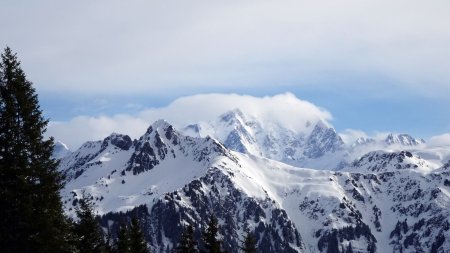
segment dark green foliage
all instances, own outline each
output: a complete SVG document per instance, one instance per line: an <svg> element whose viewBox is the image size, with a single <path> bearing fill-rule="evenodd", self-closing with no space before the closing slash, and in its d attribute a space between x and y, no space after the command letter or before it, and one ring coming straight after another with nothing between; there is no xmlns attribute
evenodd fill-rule
<svg viewBox="0 0 450 253"><path fill-rule="evenodd" d="M106 236L105 251L105 253L113 253L114 251L113 245L113 241L112 236L110 231L109 230Z"/></svg>
<svg viewBox="0 0 450 253"><path fill-rule="evenodd" d="M194 230L192 225L187 225L184 229L182 233L178 247L176 248L176 252L179 253L196 253L198 252L197 248L197 244L194 237Z"/></svg>
<svg viewBox="0 0 450 253"><path fill-rule="evenodd" d="M147 244L142 232L137 218L135 216L132 220L130 225L121 224L117 236L116 251L119 253L148 253L150 252L147 246Z"/></svg>
<svg viewBox="0 0 450 253"><path fill-rule="evenodd" d="M79 202L79 207L76 211L79 220L74 226L74 232L77 238L77 242L76 243L77 247L81 253L91 253L102 252L106 249L101 228L98 223L93 212L93 205L89 198L84 196Z"/></svg>
<svg viewBox="0 0 450 253"><path fill-rule="evenodd" d="M118 253L126 253L130 252L130 242L129 240L127 228L125 224L121 224L120 228L118 233L117 240L116 248Z"/></svg>
<svg viewBox="0 0 450 253"><path fill-rule="evenodd" d="M246 253L256 253L257 251L256 246L257 242L255 236L251 232L247 230L246 233L246 235L244 237L243 246L242 244L241 250Z"/></svg>
<svg viewBox="0 0 450 253"><path fill-rule="evenodd" d="M352 245L350 242L347 248L346 253L353 253L353 250Z"/></svg>
<svg viewBox="0 0 450 253"><path fill-rule="evenodd" d="M339 244L337 236L337 230L334 229L328 241L327 249L327 253L339 253Z"/></svg>
<svg viewBox="0 0 450 253"><path fill-rule="evenodd" d="M218 234L218 230L219 228L217 219L212 215L209 219L208 224L208 226L204 232L202 237L204 246L204 251L207 253L219 253L221 252L220 247L220 241L216 238Z"/></svg>
<svg viewBox="0 0 450 253"><path fill-rule="evenodd" d="M351 226L347 226L340 229L334 229L330 232L323 233L318 242L318 247L319 251L323 251L326 247L328 252L339 252L339 244L345 240L349 241L358 239L361 237L365 237L368 243L367 250L369 252L376 252L376 244L377 240L376 239L371 232L370 228L364 223L358 222L355 227Z"/></svg>
<svg viewBox="0 0 450 253"><path fill-rule="evenodd" d="M148 253L149 251L147 247L147 244L140 227L138 220L134 217L131 222L131 225L128 234L130 245L130 252L135 253Z"/></svg>
<svg viewBox="0 0 450 253"><path fill-rule="evenodd" d="M54 145L52 139L44 140L43 136L45 132L48 121L44 119L38 103L38 99L31 82L27 80L16 55L10 49L6 47L0 65L0 235L0 247L3 252L65 252L69 250L68 241L70 237L68 231L68 224L63 214L59 191L62 187L62 177L57 168L57 162L51 158Z"/></svg>

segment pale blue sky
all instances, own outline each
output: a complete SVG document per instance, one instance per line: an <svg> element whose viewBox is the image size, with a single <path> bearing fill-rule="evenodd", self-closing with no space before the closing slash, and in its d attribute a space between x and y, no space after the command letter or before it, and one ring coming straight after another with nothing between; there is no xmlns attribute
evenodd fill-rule
<svg viewBox="0 0 450 253"><path fill-rule="evenodd" d="M366 0L328 1L188 1L46 1L0 1L0 15L4 21L0 23L0 47L9 46L16 51L30 80L35 83L45 115L56 121L68 121L80 115L93 116L123 114L135 115L147 108L166 106L179 97L203 93L232 93L264 96L290 92L299 98L324 108L333 115L332 124L340 131L350 128L359 129L371 133L379 131L407 132L424 138L450 131L449 94L450 88L450 1L372 1Z"/></svg>

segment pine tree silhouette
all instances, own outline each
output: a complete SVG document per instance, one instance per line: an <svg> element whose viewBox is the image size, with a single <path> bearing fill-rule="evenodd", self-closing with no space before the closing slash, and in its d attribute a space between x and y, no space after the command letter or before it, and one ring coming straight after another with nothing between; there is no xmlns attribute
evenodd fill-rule
<svg viewBox="0 0 450 253"><path fill-rule="evenodd" d="M83 194L83 198L79 202L79 207L76 211L79 220L74 226L74 231L77 238L77 247L80 253L98 253L106 251L106 246L103 238L103 234L101 228L98 223L93 212L93 204L87 196Z"/></svg>
<svg viewBox="0 0 450 253"><path fill-rule="evenodd" d="M194 230L192 225L187 225L189 226L184 227L180 240L180 242L176 250L177 253L198 253L197 246L197 244L194 237Z"/></svg>
<svg viewBox="0 0 450 253"><path fill-rule="evenodd" d="M7 47L1 57L0 68L0 235L0 249L4 252L44 252L48 253L70 251L69 242L70 238L68 223L64 215L59 192L62 187L62 177L57 168L57 162L51 158L54 146L53 139L46 140L43 136L45 132L48 121L43 118L38 102L38 98L31 82L27 80L16 55Z"/></svg>
<svg viewBox="0 0 450 253"><path fill-rule="evenodd" d="M147 253L151 252L148 249L147 244L142 232L137 218L135 217L134 217L131 222L131 223L128 234L130 245L130 252L135 253Z"/></svg>
<svg viewBox="0 0 450 253"><path fill-rule="evenodd" d="M246 233L244 237L244 241L242 243L241 250L246 253L256 253L257 251L256 246L257 242L256 239L252 233L248 230L246 230Z"/></svg>
<svg viewBox="0 0 450 253"><path fill-rule="evenodd" d="M129 253L130 251L130 243L128 235L128 230L126 224L122 223L120 226L119 231L117 237L116 251L119 253Z"/></svg>
<svg viewBox="0 0 450 253"><path fill-rule="evenodd" d="M208 222L208 226L203 234L203 238L202 236L204 247L204 251L207 253L219 253L221 252L220 247L221 242L216 238L218 234L218 228L219 230L218 222L214 215L211 215Z"/></svg>

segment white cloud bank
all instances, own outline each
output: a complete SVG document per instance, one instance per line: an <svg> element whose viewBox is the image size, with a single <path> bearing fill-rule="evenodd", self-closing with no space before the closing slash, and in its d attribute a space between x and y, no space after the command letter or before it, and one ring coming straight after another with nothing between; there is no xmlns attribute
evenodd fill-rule
<svg viewBox="0 0 450 253"><path fill-rule="evenodd" d="M295 130L300 130L304 128L307 122L314 122L320 119L328 123L332 118L331 114L327 111L309 102L299 99L290 93L286 93L273 96L261 97L257 97L245 95L229 94L204 94L185 97L177 99L165 107L146 109L135 115L129 115L121 114L110 116L100 116L96 117L78 116L67 122L50 122L48 129L47 135L52 136L65 143L72 149L76 148L84 142L90 140L98 140L104 138L113 132L128 134L133 138L137 138L142 135L150 124L159 119L164 119L178 128L201 121L210 121L215 119L221 114L230 110L237 108L241 109L244 113L265 120L279 123L288 128Z"/></svg>
<svg viewBox="0 0 450 253"><path fill-rule="evenodd" d="M361 130L353 129L346 129L340 133L339 134L342 139L344 142L349 144L353 143L359 138L367 138L369 137L367 133Z"/></svg>
<svg viewBox="0 0 450 253"><path fill-rule="evenodd" d="M81 93L111 93L115 94L149 92L157 93L172 92L182 88L211 92L212 88L238 88L244 85L252 87L277 84L294 85L310 83L326 86L340 75L340 86L348 87L358 83L358 89L389 93L391 86L400 86L406 91L444 96L449 92L450 72L450 1L444 0L429 1L415 0L380 0L312 1L298 0L276 1L200 1L123 1L119 0L97 1L44 1L0 1L0 16L13 22L0 22L0 46L9 45L18 52L26 71L39 90L62 92L73 91Z"/></svg>
<svg viewBox="0 0 450 253"><path fill-rule="evenodd" d="M446 133L446 134L439 135L431 137L428 143L428 146L433 147L439 147L450 146L450 133Z"/></svg>
<svg viewBox="0 0 450 253"><path fill-rule="evenodd" d="M73 150L77 148L86 141L101 140L113 132L127 134L134 138L140 137L153 122L160 119L164 119L179 129L189 124L214 120L220 115L230 110L239 108L247 115L259 118L265 122L275 122L293 130L302 131L307 123L322 120L331 126L332 115L328 111L309 102L298 98L291 93L285 93L272 96L256 97L248 95L228 94L202 94L178 98L165 107L143 109L135 115L125 114L94 116L78 116L66 122L56 121L50 121L46 136L52 136L66 144ZM385 139L388 132L375 132L370 134L357 129L346 129L339 133L345 143L350 144L360 137L371 138L379 141ZM427 140L427 147L435 147L450 146L450 133L434 136Z"/></svg>

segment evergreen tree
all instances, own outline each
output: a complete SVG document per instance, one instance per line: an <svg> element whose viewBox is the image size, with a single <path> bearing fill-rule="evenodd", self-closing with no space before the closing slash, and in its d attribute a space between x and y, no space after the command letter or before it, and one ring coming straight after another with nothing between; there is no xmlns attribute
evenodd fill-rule
<svg viewBox="0 0 450 253"><path fill-rule="evenodd" d="M27 80L16 55L7 47L1 56L0 69L0 235L0 247L3 252L64 252L68 251L69 230L67 221L64 215L59 192L62 187L62 177L57 168L57 162L51 157L54 146L53 139L44 140L44 135L48 121L43 118L38 102L38 98L31 82Z"/></svg>
<svg viewBox="0 0 450 253"><path fill-rule="evenodd" d="M77 239L77 247L81 253L99 253L105 251L105 244L103 238L103 234L100 226L94 215L93 210L93 204L87 196L83 195L83 198L79 202L79 207L76 211L79 221L75 224L74 228Z"/></svg>
<svg viewBox="0 0 450 253"><path fill-rule="evenodd" d="M221 252L220 247L220 241L216 238L218 234L218 230L219 228L217 219L212 215L211 215L208 222L208 226L204 233L202 237L204 246L206 253L219 253Z"/></svg>
<svg viewBox="0 0 450 253"><path fill-rule="evenodd" d="M118 232L116 248L118 253L129 253L130 251L130 243L128 235L128 232L126 224L122 223L120 227Z"/></svg>
<svg viewBox="0 0 450 253"><path fill-rule="evenodd" d="M339 248L338 233L336 229L333 229L332 233L329 237L327 248L327 253L340 253Z"/></svg>
<svg viewBox="0 0 450 253"><path fill-rule="evenodd" d="M109 230L106 236L105 248L105 252L107 253L112 253L114 252L113 243L110 231Z"/></svg>
<svg viewBox="0 0 450 253"><path fill-rule="evenodd" d="M198 252L196 244L197 244L194 237L194 230L192 225L187 225L189 226L184 227L180 240L178 247L176 248L176 252L179 253L198 253Z"/></svg>
<svg viewBox="0 0 450 253"><path fill-rule="evenodd" d="M135 253L149 253L149 252L146 241L139 225L138 218L134 217L131 222L130 228L129 229L128 236L130 244L130 252Z"/></svg>
<svg viewBox="0 0 450 253"><path fill-rule="evenodd" d="M256 253L257 251L256 246L257 242L256 239L252 233L248 230L247 229L246 234L244 237L243 246L242 244L241 250L246 253Z"/></svg>
<svg viewBox="0 0 450 253"><path fill-rule="evenodd" d="M352 245L351 242L350 242L347 248L346 253L353 253Z"/></svg>

